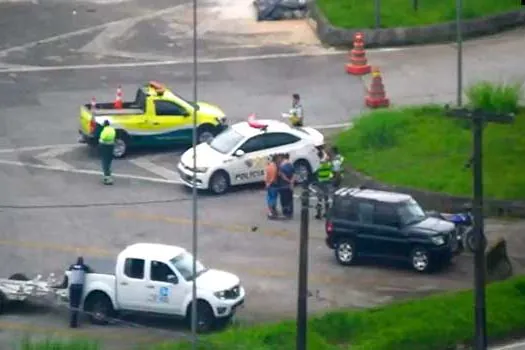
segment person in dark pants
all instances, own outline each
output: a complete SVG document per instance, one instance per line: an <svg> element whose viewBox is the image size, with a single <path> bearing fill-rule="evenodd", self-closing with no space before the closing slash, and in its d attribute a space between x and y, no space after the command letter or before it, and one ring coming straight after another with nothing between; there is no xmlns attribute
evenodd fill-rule
<svg viewBox="0 0 525 350"><path fill-rule="evenodd" d="M116 136L116 132L114 128L110 126L109 120L104 120L104 126L100 134L99 141L99 145L101 154L102 168L104 176L103 179L103 183L107 185L113 184L113 180L111 174L111 168L113 157L114 145Z"/></svg>
<svg viewBox="0 0 525 350"><path fill-rule="evenodd" d="M78 257L76 264L72 265L70 268L69 300L70 304L70 328L78 328L78 319L79 307L81 303L83 292L84 285L85 281L85 275L90 272L89 266L85 265L82 257Z"/></svg>
<svg viewBox="0 0 525 350"><path fill-rule="evenodd" d="M278 217L277 209L276 209L279 192L278 181L279 183L279 177L278 173L279 165L280 160L278 155L273 155L271 160L268 164L265 170L265 185L267 193L266 198L268 209L268 219L274 219Z"/></svg>
<svg viewBox="0 0 525 350"><path fill-rule="evenodd" d="M293 188L295 181L294 171L294 167L290 160L289 154L283 154L279 169L279 174L281 181L279 182L280 188L279 192L281 205L283 214L285 218L291 219L293 216Z"/></svg>

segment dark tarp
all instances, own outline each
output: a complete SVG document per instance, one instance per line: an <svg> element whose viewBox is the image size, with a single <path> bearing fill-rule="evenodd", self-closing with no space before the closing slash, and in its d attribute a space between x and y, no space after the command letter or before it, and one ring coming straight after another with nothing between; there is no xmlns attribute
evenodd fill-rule
<svg viewBox="0 0 525 350"><path fill-rule="evenodd" d="M257 11L257 21L266 21L290 19L305 18L307 13L307 5L306 0L254 0L254 5Z"/></svg>

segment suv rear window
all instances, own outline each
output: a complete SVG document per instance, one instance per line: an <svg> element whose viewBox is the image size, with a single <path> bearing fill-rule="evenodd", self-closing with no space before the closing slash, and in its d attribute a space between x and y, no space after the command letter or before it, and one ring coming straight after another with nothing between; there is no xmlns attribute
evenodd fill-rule
<svg viewBox="0 0 525 350"><path fill-rule="evenodd" d="M357 220L357 214L356 212L353 198L349 197L336 197L334 201L333 211L333 215L338 218L343 219L355 221Z"/></svg>

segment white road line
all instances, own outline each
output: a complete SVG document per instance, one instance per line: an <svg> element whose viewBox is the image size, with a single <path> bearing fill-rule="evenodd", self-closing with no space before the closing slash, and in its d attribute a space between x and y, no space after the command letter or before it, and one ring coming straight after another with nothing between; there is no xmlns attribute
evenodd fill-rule
<svg viewBox="0 0 525 350"><path fill-rule="evenodd" d="M62 148L69 148L73 149L74 148L85 147L85 145L76 143L78 144L59 144L49 145L35 146L21 147L5 149L0 149L0 154L3 153L14 153L32 151L36 151L49 149Z"/></svg>
<svg viewBox="0 0 525 350"><path fill-rule="evenodd" d="M321 130L328 129L348 128L350 128L353 126L353 123L349 122L347 123L339 123L333 124L319 125L315 125L309 126L315 129Z"/></svg>
<svg viewBox="0 0 525 350"><path fill-rule="evenodd" d="M52 167L61 168L65 170L70 170L75 168L68 163L56 158L72 150L71 148L59 147L57 148L53 148L43 153L34 156L34 158L42 162L47 165Z"/></svg>
<svg viewBox="0 0 525 350"><path fill-rule="evenodd" d="M168 66L175 65L189 64L193 63L193 59L188 57L183 59L175 60L156 61L136 62L132 62L108 64L79 65L57 66L37 66L1 69L0 74L5 73L45 72L50 71L67 71L97 69L118 69L125 68L148 67ZM200 64L224 63L231 62L240 62L258 60L291 58L329 56L348 54L346 52L328 51L327 52L305 53L283 53L256 55L215 58L203 58L198 60Z"/></svg>
<svg viewBox="0 0 525 350"><path fill-rule="evenodd" d="M0 51L0 57L4 56L12 52L31 48L41 44L49 43L89 33L100 29L104 29L110 26L125 23L130 21L134 21L136 22L153 18L167 14L174 11L180 10L181 7L188 6L186 5L177 5L165 9L148 13L143 15L125 18L123 19L105 23L87 28L66 33L31 42L21 45L8 48Z"/></svg>
<svg viewBox="0 0 525 350"><path fill-rule="evenodd" d="M98 171L83 169L64 169L60 167L56 167L52 166L35 164L25 162L6 160L0 160L0 164L10 165L38 169L56 171L79 174L90 175L102 176L102 172ZM136 176L137 175L115 173L114 172L113 177L118 178L137 180L155 183L174 184L181 184L181 182L179 181L170 180L152 177Z"/></svg>
<svg viewBox="0 0 525 350"><path fill-rule="evenodd" d="M495 348L491 348L490 350L507 350L516 349L521 347L525 347L525 341L520 341L522 342L518 342L504 346Z"/></svg>
<svg viewBox="0 0 525 350"><path fill-rule="evenodd" d="M178 173L161 166L157 165L150 161L144 158L139 158L135 159L129 160L129 162L139 167L155 174L165 179L173 181L180 181L180 177Z"/></svg>

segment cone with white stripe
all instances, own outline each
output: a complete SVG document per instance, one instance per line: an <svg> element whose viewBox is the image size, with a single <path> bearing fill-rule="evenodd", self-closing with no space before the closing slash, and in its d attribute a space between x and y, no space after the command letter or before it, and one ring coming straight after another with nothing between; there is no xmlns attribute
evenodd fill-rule
<svg viewBox="0 0 525 350"><path fill-rule="evenodd" d="M114 108L117 109L122 109L123 107L123 102L122 97L123 95L122 90L120 84L117 89L116 97L114 103Z"/></svg>

